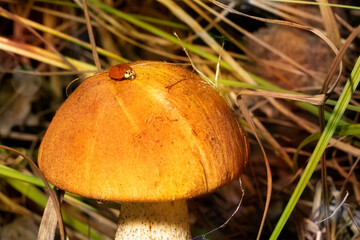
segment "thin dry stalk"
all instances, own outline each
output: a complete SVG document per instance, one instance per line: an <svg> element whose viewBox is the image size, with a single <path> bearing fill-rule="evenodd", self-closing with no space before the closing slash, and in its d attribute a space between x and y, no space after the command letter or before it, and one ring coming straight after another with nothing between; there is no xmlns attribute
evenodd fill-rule
<svg viewBox="0 0 360 240"><path fill-rule="evenodd" d="M98 72L102 72L100 71L102 70L98 54L96 50L96 44L94 35L93 31L89 14L88 9L87 1L86 0L82 0L82 5L78 0L74 0L78 3L78 5L82 6L84 13L85 16L87 29L91 46L93 58Z"/></svg>
<svg viewBox="0 0 360 240"><path fill-rule="evenodd" d="M262 144L259 137L258 137L255 125L253 121L253 116L251 116L246 107L244 103L241 99L241 96L238 96L237 101L238 106L243 114L251 129L256 139L259 144L261 151L263 155L266 168L267 180L267 190L265 206L262 219L257 236L257 240L260 239L265 222L270 203L272 191L272 175L269 162L266 153Z"/></svg>

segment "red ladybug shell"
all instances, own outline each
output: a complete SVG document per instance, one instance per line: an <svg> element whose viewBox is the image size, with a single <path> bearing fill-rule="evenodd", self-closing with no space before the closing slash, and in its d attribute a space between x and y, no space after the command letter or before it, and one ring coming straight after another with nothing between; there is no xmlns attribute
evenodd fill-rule
<svg viewBox="0 0 360 240"><path fill-rule="evenodd" d="M109 77L115 80L129 79L132 80L135 78L135 73L131 67L129 65L125 64L119 64L112 67L109 72Z"/></svg>

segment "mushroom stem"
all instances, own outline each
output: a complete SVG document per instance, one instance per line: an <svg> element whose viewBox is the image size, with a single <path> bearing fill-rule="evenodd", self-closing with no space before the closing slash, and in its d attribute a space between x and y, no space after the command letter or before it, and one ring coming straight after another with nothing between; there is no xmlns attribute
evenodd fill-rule
<svg viewBox="0 0 360 240"><path fill-rule="evenodd" d="M118 224L118 228L116 233L115 240L129 239L136 240L146 240L167 239L171 240L175 239L180 240L187 240L191 239L190 229L189 225L188 212L186 200L178 200L176 201L149 203L122 203L120 213Z"/></svg>

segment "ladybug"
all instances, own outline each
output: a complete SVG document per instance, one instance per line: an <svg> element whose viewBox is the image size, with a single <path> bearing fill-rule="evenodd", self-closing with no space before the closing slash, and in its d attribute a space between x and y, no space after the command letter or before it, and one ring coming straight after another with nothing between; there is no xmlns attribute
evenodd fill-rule
<svg viewBox="0 0 360 240"><path fill-rule="evenodd" d="M131 80L135 79L136 75L135 72L129 65L125 64L119 64L112 67L109 72L109 77L115 80Z"/></svg>

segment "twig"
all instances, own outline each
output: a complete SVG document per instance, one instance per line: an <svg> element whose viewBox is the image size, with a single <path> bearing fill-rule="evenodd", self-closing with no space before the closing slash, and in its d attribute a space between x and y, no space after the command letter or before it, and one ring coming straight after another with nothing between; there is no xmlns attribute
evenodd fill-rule
<svg viewBox="0 0 360 240"><path fill-rule="evenodd" d="M99 73L101 70L101 66L98 54L96 48L96 44L95 40L91 23L91 20L89 14L86 0L82 0L82 6L83 8L86 21L87 28L92 50L92 54L94 58L94 61L98 71ZM81 4L77 3L80 5L81 7ZM76 2L78 2L77 0Z"/></svg>
<svg viewBox="0 0 360 240"><path fill-rule="evenodd" d="M266 153L258 135L256 131L256 128L254 123L251 117L249 112L248 112L242 99L240 94L237 98L237 104L243 114L244 117L248 123L258 143L263 155L265 164L267 176L267 190L265 206L263 215L261 223L259 229L257 237L257 240L259 240L260 239L263 228L266 218L270 203L272 191L272 175L269 162Z"/></svg>
<svg viewBox="0 0 360 240"><path fill-rule="evenodd" d="M202 235L198 236L197 236L191 239L193 240L197 239L201 237L201 239L206 239L206 236L213 233L214 232L220 229L225 227L239 210L242 203L242 201L244 197L245 193L243 188L241 178L239 178L239 183L241 191L241 196L238 204L236 208L229 218L221 225Z"/></svg>

